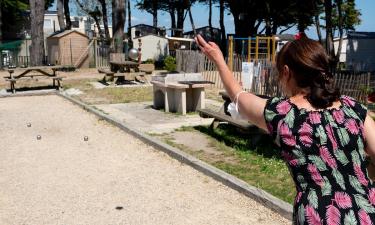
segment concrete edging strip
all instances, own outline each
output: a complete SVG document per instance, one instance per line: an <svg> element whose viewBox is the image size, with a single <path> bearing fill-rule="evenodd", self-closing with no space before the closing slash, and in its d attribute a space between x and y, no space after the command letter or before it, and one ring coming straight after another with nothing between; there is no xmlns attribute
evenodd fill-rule
<svg viewBox="0 0 375 225"><path fill-rule="evenodd" d="M159 150L160 150L181 162L186 164L224 184L229 187L236 190L245 195L253 199L284 217L292 221L293 209L292 205L275 197L267 192L250 185L243 181L225 172L202 161L180 150L141 132L128 126L122 122L114 118L99 111L88 105L65 94L57 92L57 95L62 97L103 119L112 124Z"/></svg>

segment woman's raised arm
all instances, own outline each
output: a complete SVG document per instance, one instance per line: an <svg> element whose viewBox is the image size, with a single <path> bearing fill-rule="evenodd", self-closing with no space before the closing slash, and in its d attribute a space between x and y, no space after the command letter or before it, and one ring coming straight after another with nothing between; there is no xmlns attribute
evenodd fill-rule
<svg viewBox="0 0 375 225"><path fill-rule="evenodd" d="M219 47L215 43L211 42L206 42L199 34L195 39L198 46L205 55L212 61L216 64L218 70L225 89L232 101L235 101L236 95L238 96L237 103L238 101L239 110L242 116L246 117L249 121L263 130L267 131L265 120L263 114L266 103L266 100L248 92L239 94L243 90L239 84L236 80L226 64L225 60L221 51Z"/></svg>

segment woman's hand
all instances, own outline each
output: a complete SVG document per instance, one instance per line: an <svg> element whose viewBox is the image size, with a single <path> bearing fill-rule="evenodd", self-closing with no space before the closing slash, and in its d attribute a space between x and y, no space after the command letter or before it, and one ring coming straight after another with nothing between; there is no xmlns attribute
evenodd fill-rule
<svg viewBox="0 0 375 225"><path fill-rule="evenodd" d="M198 46L202 52L204 54L212 61L217 65L219 65L223 63L225 64L225 61L222 53L219 47L213 42L208 42L208 43L200 36L202 35L197 35L195 38L195 40Z"/></svg>

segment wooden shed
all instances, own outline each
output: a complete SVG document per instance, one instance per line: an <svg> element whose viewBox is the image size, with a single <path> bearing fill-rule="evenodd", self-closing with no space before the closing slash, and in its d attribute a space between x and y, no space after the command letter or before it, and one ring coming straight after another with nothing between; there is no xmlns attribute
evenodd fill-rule
<svg viewBox="0 0 375 225"><path fill-rule="evenodd" d="M54 34L48 37L47 38L47 51L48 61L50 64L61 65L68 65L83 68L89 68L89 38L84 34L75 30L67 30L62 32Z"/></svg>

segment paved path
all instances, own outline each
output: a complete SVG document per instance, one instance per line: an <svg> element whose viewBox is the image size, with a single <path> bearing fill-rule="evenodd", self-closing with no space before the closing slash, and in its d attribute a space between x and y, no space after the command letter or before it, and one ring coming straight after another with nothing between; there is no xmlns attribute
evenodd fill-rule
<svg viewBox="0 0 375 225"><path fill-rule="evenodd" d="M125 224L288 224L286 220L248 198L158 151L127 134L57 96L44 96L42 97L16 97L0 98L0 224L10 225L15 224L88 224L92 225ZM89 141L85 142L83 137L88 135ZM41 135L41 140L37 140L37 135ZM31 127L27 127L27 123L31 123Z"/></svg>
<svg viewBox="0 0 375 225"><path fill-rule="evenodd" d="M154 133L158 134L163 133L168 133L174 131L174 130L183 126L189 126L208 125L212 123L213 119L205 119L201 118L198 114L186 115L184 116L173 113L166 113L161 110L156 110L152 108L152 102L141 102L139 103L113 104L99 105L95 105L95 107L112 116L119 120L120 120L137 129L142 132L149 133Z"/></svg>

